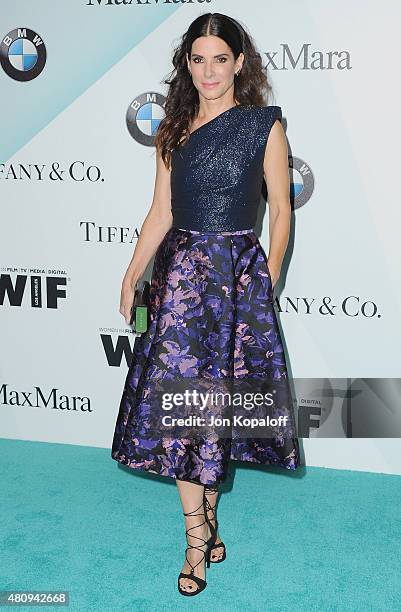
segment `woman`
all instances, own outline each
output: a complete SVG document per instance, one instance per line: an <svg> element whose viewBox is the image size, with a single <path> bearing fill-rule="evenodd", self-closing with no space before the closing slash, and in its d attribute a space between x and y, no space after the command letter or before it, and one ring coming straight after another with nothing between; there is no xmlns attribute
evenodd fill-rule
<svg viewBox="0 0 401 612"><path fill-rule="evenodd" d="M299 466L299 447L292 431L284 437L223 434L217 427L171 428L162 420L161 399L154 389L185 382L193 389L225 388L231 383L286 381L281 387L280 415L291 414L286 365L273 303L273 287L277 281L288 240L290 220L288 154L279 106L264 106L264 92L270 89L260 58L250 37L237 21L218 13L200 15L190 26L174 55L173 61L176 73L170 82L165 108L166 116L160 123L156 137L157 166L153 202L142 226L136 247L122 284L120 311L129 323L135 287L151 258L155 254L150 293L150 324L148 330L135 340L132 362L127 375L113 440L112 458L132 468L175 478L185 518L187 545L185 561L178 579L178 591L188 597L199 593L206 587L205 566L225 560L226 550L217 530L216 508L219 485L225 479L230 459L277 465L292 470ZM270 246L268 259L253 230L264 173L269 193ZM177 415L184 414L184 408L177 408Z"/></svg>

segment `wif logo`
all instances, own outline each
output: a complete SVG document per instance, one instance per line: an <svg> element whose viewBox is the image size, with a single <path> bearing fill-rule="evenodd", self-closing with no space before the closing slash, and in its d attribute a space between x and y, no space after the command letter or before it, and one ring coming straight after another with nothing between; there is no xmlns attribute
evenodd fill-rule
<svg viewBox="0 0 401 612"><path fill-rule="evenodd" d="M131 364L134 356L134 352L131 348L130 342L128 337L119 335L115 346L114 346L112 337L110 334L100 333L101 340L108 365L114 367L120 367L124 356L127 367ZM102 332L103 328L99 331Z"/></svg>
<svg viewBox="0 0 401 612"><path fill-rule="evenodd" d="M136 355L138 358L138 348L137 341L141 339L141 334L134 331L132 327L111 327L99 327L98 330L105 357L108 366L119 368L124 364L129 367ZM132 343L132 338L134 339Z"/></svg>
<svg viewBox="0 0 401 612"><path fill-rule="evenodd" d="M3 273L0 276L0 305L3 306L7 303L11 306L21 306L24 299L34 308L47 308L56 309L59 307L60 299L66 299L66 286L69 279L65 276L59 276L56 274L61 274L65 275L65 271L54 271L46 274L46 272L41 270L28 270L20 269L17 274Z"/></svg>

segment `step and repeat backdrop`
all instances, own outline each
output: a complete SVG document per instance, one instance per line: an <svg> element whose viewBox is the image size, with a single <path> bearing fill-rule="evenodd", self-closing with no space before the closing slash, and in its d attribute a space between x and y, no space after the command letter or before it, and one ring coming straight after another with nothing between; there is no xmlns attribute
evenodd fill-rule
<svg viewBox="0 0 401 612"><path fill-rule="evenodd" d="M269 103L281 106L289 150L293 219L290 238L280 280L275 289L275 305L283 335L289 371L295 382L295 400L302 418L302 445L306 464L401 474L400 391L401 300L400 211L394 175L401 126L399 65L401 17L398 0L386 0L384 7L371 0L275 2L269 0L168 2L124 0L16 0L2 3L1 36L0 195L1 206L0 301L1 364L0 373L0 437L110 448L122 390L136 337L119 312L120 286L153 196L155 172L154 134L164 114L165 78L172 70L171 53L188 26L201 12L219 12L238 19L251 34L263 58L273 89ZM268 253L268 216L263 192L256 231ZM143 278L151 279L152 260Z"/></svg>

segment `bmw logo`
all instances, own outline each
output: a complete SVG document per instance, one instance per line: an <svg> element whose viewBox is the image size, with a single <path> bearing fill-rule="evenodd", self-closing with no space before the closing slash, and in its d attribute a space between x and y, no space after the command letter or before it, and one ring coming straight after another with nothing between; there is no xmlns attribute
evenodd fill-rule
<svg viewBox="0 0 401 612"><path fill-rule="evenodd" d="M128 109L126 115L126 121L128 130L132 137L139 143L146 146L154 146L154 138L158 128L160 121L164 118L165 114L163 106L165 101L165 97L157 93L148 92L138 96L133 100Z"/></svg>
<svg viewBox="0 0 401 612"><path fill-rule="evenodd" d="M297 157L289 157L289 163L292 174L292 177L290 191L290 198L293 203L293 208L297 209L306 204L313 194L315 181L314 176L310 167L305 161Z"/></svg>
<svg viewBox="0 0 401 612"><path fill-rule="evenodd" d="M41 36L28 28L16 28L4 36L1 42L0 49L0 59L1 65L8 76L18 81L29 81L37 77L42 71L46 62L46 48Z"/></svg>

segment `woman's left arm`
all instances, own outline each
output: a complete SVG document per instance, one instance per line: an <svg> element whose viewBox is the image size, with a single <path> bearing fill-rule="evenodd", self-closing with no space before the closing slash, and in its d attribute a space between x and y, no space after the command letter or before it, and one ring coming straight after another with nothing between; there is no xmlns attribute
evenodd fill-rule
<svg viewBox="0 0 401 612"><path fill-rule="evenodd" d="M269 245L268 264L273 288L279 277L282 263L288 243L291 220L290 190L287 141L284 130L279 120L275 120L269 134L265 152L263 165L265 178L268 191L269 217Z"/></svg>

